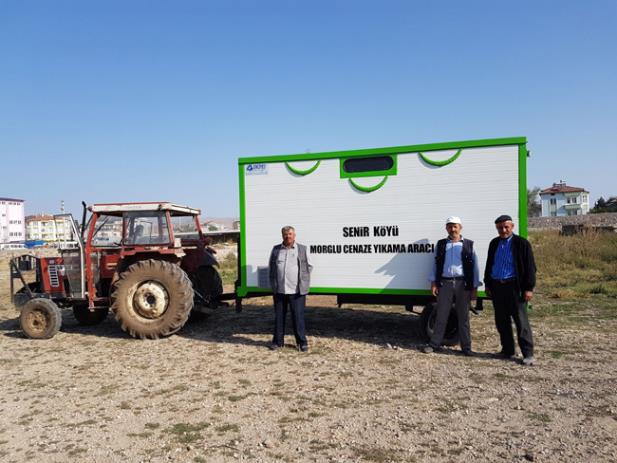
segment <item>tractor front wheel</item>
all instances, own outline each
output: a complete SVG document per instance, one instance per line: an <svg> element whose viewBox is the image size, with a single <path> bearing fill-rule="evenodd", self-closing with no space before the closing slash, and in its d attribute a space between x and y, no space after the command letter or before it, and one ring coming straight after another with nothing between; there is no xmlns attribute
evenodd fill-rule
<svg viewBox="0 0 617 463"><path fill-rule="evenodd" d="M60 309L54 302L49 299L43 298L34 298L25 303L21 308L20 321L21 328L26 336L33 339L48 339L53 337L60 329L62 321L62 315Z"/></svg>
<svg viewBox="0 0 617 463"><path fill-rule="evenodd" d="M165 261L150 259L131 264L119 277L114 286L112 293L112 310L122 329L134 337L153 339L173 334L182 328L186 322L193 306L193 292L192 285L187 275L178 265Z"/></svg>
<svg viewBox="0 0 617 463"><path fill-rule="evenodd" d="M99 324L104 321L107 317L109 310L107 307L102 308L98 308L93 311L89 310L89 308L84 306L73 306L73 313L75 318L80 325L89 326L93 326Z"/></svg>

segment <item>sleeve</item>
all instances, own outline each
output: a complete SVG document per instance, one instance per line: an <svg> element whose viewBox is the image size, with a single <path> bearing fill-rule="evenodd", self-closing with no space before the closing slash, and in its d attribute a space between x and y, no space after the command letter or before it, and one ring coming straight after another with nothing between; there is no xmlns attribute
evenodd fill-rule
<svg viewBox="0 0 617 463"><path fill-rule="evenodd" d="M494 246L494 240L490 242L487 255L487 259L485 267L484 276L484 284L486 288L490 290L491 282L491 276L490 276L492 264L494 259L494 255L495 251Z"/></svg>
<svg viewBox="0 0 617 463"><path fill-rule="evenodd" d="M429 278L429 282L431 283L436 282L436 262L434 258L433 261L431 273Z"/></svg>
<svg viewBox="0 0 617 463"><path fill-rule="evenodd" d="M306 248L305 254L306 256L306 260L308 267L309 274L310 272L311 274L313 267L310 262L310 257L308 249L308 245Z"/></svg>
<svg viewBox="0 0 617 463"><path fill-rule="evenodd" d="M480 276L478 260L475 250L473 252L473 265L474 269L473 280L473 284L474 288L478 288L482 283L480 280Z"/></svg>
<svg viewBox="0 0 617 463"><path fill-rule="evenodd" d="M526 247L526 264L527 268L526 270L527 274L526 279L526 288L523 288L527 291L533 291L536 284L536 266L533 252L531 244L527 240L525 241Z"/></svg>

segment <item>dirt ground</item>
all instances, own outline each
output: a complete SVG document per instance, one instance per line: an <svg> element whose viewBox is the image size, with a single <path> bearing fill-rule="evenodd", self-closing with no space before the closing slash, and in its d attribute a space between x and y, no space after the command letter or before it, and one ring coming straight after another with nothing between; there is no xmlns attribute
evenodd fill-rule
<svg viewBox="0 0 617 463"><path fill-rule="evenodd" d="M156 341L134 340L121 331L111 315L98 327L79 327L70 310L64 311L63 330L50 341L25 340L19 329L17 313L8 300L6 279L0 290L0 459L4 462L159 462L278 461L357 462L529 461L546 462L617 462L617 300L604 297L573 301L536 300L531 315L537 347L537 366L525 367L514 361L498 360L489 355L499 349L490 303L484 313L471 319L476 357L467 358L452 349L443 354L423 354L417 350L423 343L418 316L399 307L336 307L334 297L309 297L306 316L311 352L301 353L294 349L292 336L287 337L288 346L277 352L268 351L273 319L269 299L248 300L241 314L230 308L218 309L204 320L187 325L178 335Z"/></svg>

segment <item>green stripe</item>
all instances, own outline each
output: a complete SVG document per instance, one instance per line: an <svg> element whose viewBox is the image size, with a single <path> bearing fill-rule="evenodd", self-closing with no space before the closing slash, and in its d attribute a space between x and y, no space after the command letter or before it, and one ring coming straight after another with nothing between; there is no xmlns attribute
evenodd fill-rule
<svg viewBox="0 0 617 463"><path fill-rule="evenodd" d="M370 187L366 187L355 183L353 179L349 177L349 181L352 186L356 189L362 192L369 193L377 190L383 186L386 182L389 176L385 176L379 183L375 185Z"/></svg>
<svg viewBox="0 0 617 463"><path fill-rule="evenodd" d="M239 164L262 163L292 161L329 159L336 158L347 157L394 154L432 151L464 148L475 148L491 146L518 145L527 143L526 137L513 137L511 138L504 138L451 142L379 148L355 150L314 153L294 154L270 156L244 157L238 160Z"/></svg>
<svg viewBox="0 0 617 463"><path fill-rule="evenodd" d="M434 166L438 166L439 167L447 165L453 162L459 157L462 152L462 149L459 149L453 156L445 160L441 161L437 161L429 159L421 152L418 153L421 158L424 162Z"/></svg>
<svg viewBox="0 0 617 463"><path fill-rule="evenodd" d="M527 170L526 168L528 152L525 143L519 145L518 159L519 181L519 225L518 230L520 236L527 238L528 234L528 221L527 198Z"/></svg>
<svg viewBox="0 0 617 463"><path fill-rule="evenodd" d="M315 165L308 169L304 170L293 168L287 161L285 164L288 169L293 173L297 175L303 176L307 175L311 173L317 169L321 162L322 161L317 161Z"/></svg>
<svg viewBox="0 0 617 463"><path fill-rule="evenodd" d="M237 291L237 295L241 297L246 295L246 285L247 281L246 268L246 221L245 198L245 177L244 166L240 164L238 169L240 193L240 248L241 246L240 255L240 275L238 275L240 282Z"/></svg>
<svg viewBox="0 0 617 463"><path fill-rule="evenodd" d="M373 294L396 295L408 295L431 296L432 294L431 290L405 289L390 289L386 288L382 289L376 288L350 288L328 287L310 287L310 294ZM246 288L247 292L256 293L271 293L271 289L250 286ZM483 291L478 291L478 297L486 297L486 293Z"/></svg>

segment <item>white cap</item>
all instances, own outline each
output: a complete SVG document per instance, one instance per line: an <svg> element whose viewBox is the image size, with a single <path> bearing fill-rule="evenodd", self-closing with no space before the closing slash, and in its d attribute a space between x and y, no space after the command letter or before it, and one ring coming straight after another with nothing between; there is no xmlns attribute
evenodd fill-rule
<svg viewBox="0 0 617 463"><path fill-rule="evenodd" d="M447 224L461 224L462 226L462 222L460 218L461 217L456 216L451 216L447 218L446 223Z"/></svg>

